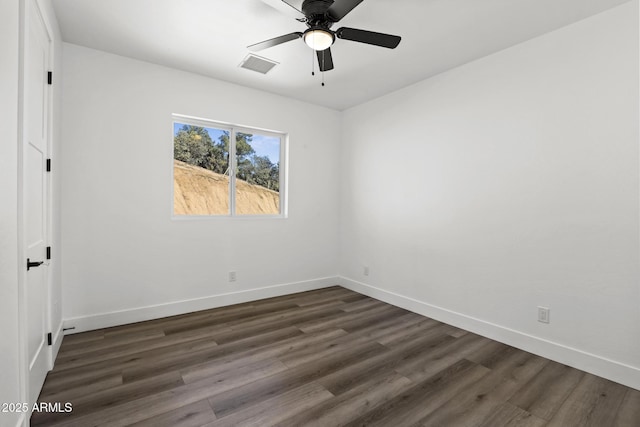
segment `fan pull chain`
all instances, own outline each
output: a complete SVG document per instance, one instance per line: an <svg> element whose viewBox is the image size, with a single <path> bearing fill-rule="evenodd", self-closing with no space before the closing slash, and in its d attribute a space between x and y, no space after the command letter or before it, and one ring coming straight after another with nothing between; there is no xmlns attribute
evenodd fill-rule
<svg viewBox="0 0 640 427"><path fill-rule="evenodd" d="M321 84L324 88L325 84L324 80L325 76L325 51L322 51L322 71L321 69L322 75L322 82Z"/></svg>
<svg viewBox="0 0 640 427"><path fill-rule="evenodd" d="M312 54L311 56L312 60L311 62L312 66L312 70L311 75L314 76L315 76L315 57L314 59L315 54L315 50L312 50Z"/></svg>

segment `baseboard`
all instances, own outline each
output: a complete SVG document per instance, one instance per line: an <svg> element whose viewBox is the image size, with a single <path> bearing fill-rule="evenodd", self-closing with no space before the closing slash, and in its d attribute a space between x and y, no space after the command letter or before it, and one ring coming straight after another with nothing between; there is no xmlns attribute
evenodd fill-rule
<svg viewBox="0 0 640 427"><path fill-rule="evenodd" d="M230 305L301 292L329 287L338 285L338 277L327 277L317 279L252 289L229 293L214 295L206 297L132 309L64 319L64 328L74 328L65 331L65 335L149 320Z"/></svg>
<svg viewBox="0 0 640 427"><path fill-rule="evenodd" d="M339 281L341 286L354 291L405 309L466 330L529 352L599 376L635 389L640 390L640 369L593 354L524 333L499 325L436 306L408 297L340 276Z"/></svg>

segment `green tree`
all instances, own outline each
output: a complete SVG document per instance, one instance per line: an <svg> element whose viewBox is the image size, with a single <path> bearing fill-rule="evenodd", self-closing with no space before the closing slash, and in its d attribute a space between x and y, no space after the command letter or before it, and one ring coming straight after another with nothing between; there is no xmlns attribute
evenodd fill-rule
<svg viewBox="0 0 640 427"><path fill-rule="evenodd" d="M214 142L206 128L190 125L183 125L174 138L174 158L192 165L204 168L220 174L226 174L229 167L229 132L225 132ZM253 135L239 132L236 135L236 146L237 178L252 184L256 184L275 191L279 191L279 163L273 164L267 156L257 156L252 146Z"/></svg>
<svg viewBox="0 0 640 427"><path fill-rule="evenodd" d="M254 154L255 150L252 148L251 143L253 139L253 135L238 132L236 135L236 155L239 160L243 160Z"/></svg>
<svg viewBox="0 0 640 427"><path fill-rule="evenodd" d="M279 166L279 162L275 164L271 167L270 174L270 183L271 187L268 187L271 189L275 191L279 191L280 175Z"/></svg>
<svg viewBox="0 0 640 427"><path fill-rule="evenodd" d="M255 153L255 151L251 145L253 135L239 132L236 135L236 148L237 178L241 179L253 184L255 182L253 178L254 174L254 166L249 157ZM221 149L228 153L229 149L229 134L225 133L219 137L219 145Z"/></svg>
<svg viewBox="0 0 640 427"><path fill-rule="evenodd" d="M221 174L225 174L229 166L229 152L228 143L229 133L225 131L219 138L217 142L210 147L208 160L207 163L206 168L214 172Z"/></svg>
<svg viewBox="0 0 640 427"><path fill-rule="evenodd" d="M254 155L252 160L254 167L254 177L255 183L269 189L274 189L274 184L272 181L272 171L274 166L270 160L267 156L258 156Z"/></svg>
<svg viewBox="0 0 640 427"><path fill-rule="evenodd" d="M236 155L239 162L245 159L256 152L251 146L253 135L238 132L236 135ZM226 132L219 137L218 145L222 148L224 152L229 153L229 134L230 133Z"/></svg>
<svg viewBox="0 0 640 427"><path fill-rule="evenodd" d="M210 154L210 149L214 144L208 132L204 128L190 125L183 125L174 138L174 159L179 160L197 166L204 167Z"/></svg>

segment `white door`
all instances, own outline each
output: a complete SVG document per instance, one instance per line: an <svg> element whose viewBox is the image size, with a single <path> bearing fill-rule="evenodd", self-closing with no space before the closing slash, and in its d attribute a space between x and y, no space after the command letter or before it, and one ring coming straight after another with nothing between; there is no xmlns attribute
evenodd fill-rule
<svg viewBox="0 0 640 427"><path fill-rule="evenodd" d="M49 348L47 340L48 328L48 311L47 266L45 265L48 215L46 163L48 148L48 84L47 80L49 53L49 37L38 10L32 1L27 1L27 23L25 47L24 114L24 148L23 152L24 184L24 230L26 253L25 268L28 268L24 285L24 311L26 320L28 377L28 398L31 405L36 401L49 368Z"/></svg>

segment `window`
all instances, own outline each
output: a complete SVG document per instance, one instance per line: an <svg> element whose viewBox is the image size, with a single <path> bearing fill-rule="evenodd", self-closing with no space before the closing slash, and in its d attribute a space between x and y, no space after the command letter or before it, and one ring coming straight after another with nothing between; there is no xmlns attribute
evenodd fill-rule
<svg viewBox="0 0 640 427"><path fill-rule="evenodd" d="M173 216L284 216L284 159L286 135L280 133L223 124L201 119L195 119L174 115L173 128Z"/></svg>

